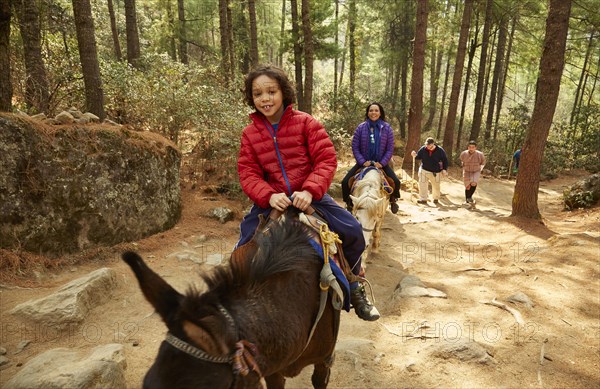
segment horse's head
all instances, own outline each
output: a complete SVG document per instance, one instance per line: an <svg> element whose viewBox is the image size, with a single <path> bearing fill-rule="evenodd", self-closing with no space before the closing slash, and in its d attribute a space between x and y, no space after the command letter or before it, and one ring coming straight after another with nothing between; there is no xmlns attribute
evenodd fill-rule
<svg viewBox="0 0 600 389"><path fill-rule="evenodd" d="M381 222L385 211L386 204L388 200L384 197L380 198L370 195L367 193L360 197L350 196L354 205L353 214L362 226L363 233L366 244L365 252L369 248L373 234L375 230Z"/></svg>
<svg viewBox="0 0 600 389"><path fill-rule="evenodd" d="M167 337L161 344L156 360L144 378L143 388L228 388L232 386L234 379L232 367L228 358L235 347L235 335L227 316L227 312L220 311L219 305L204 301L200 304L198 295L185 296L179 293L146 265L140 256L132 252L125 252L122 259L131 267L137 278L143 293L159 314L169 330Z"/></svg>
<svg viewBox="0 0 600 389"><path fill-rule="evenodd" d="M385 213L388 196L382 189L382 185L384 179L381 172L376 169L370 169L356 185L354 189L354 193L350 197L353 203L353 214L361 224L366 244L365 255L366 255L371 244L372 238L374 238L373 245L374 250L378 245L379 229Z"/></svg>

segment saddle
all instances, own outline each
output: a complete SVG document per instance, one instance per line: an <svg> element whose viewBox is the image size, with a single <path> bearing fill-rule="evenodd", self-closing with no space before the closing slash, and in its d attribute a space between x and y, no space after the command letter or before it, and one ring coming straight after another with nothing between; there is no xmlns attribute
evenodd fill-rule
<svg viewBox="0 0 600 389"><path fill-rule="evenodd" d="M345 257L342 249L341 242L336 234L329 230L327 223L317 210L310 206L305 212L299 212L297 216L299 221L309 227L309 242L324 262L324 267L321 273L321 289L326 291L329 286L334 290L332 301L337 310L343 307L347 312L350 308L349 294L350 290L349 283L364 280L364 273L363 269L358 276L353 274L350 266ZM231 255L232 265L242 265L257 250L255 239L258 234L267 234L283 214L283 212L273 209L267 218L259 214L259 224L252 239L243 245L238 247ZM330 271L325 269L330 267Z"/></svg>
<svg viewBox="0 0 600 389"><path fill-rule="evenodd" d="M368 167L364 167L359 170L354 176L349 179L349 187L351 188L350 192L351 194L354 192L355 186L366 174L368 171L376 169L384 177L384 181L382 185L382 190L390 194L396 189L395 184L393 179L386 175L384 171L374 166L370 166Z"/></svg>

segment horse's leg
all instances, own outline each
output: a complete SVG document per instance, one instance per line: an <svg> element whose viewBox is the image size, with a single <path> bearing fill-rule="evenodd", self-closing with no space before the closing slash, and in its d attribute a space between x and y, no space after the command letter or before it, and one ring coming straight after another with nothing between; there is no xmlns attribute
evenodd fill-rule
<svg viewBox="0 0 600 389"><path fill-rule="evenodd" d="M330 375L330 370L335 358L335 354L332 354L322 362L314 365L314 370L311 379L314 389L326 389L329 381Z"/></svg>
<svg viewBox="0 0 600 389"><path fill-rule="evenodd" d="M275 373L274 374L264 377L265 381L267 385L267 389L284 389L286 380L282 373Z"/></svg>
<svg viewBox="0 0 600 389"><path fill-rule="evenodd" d="M372 247L372 252L377 253L379 249L381 236L380 227L381 229L381 221L376 222L376 223L374 228L372 242L373 240Z"/></svg>

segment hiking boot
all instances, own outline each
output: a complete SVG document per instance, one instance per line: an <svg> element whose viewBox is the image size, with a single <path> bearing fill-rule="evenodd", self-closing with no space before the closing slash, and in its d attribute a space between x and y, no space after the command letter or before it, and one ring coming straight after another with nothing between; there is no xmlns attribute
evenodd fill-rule
<svg viewBox="0 0 600 389"><path fill-rule="evenodd" d="M422 204L427 204L427 200L417 200L417 203Z"/></svg>
<svg viewBox="0 0 600 389"><path fill-rule="evenodd" d="M466 201L468 203L473 203L473 199L471 198L467 198Z"/></svg>
<svg viewBox="0 0 600 389"><path fill-rule="evenodd" d="M390 205L391 211L393 214L397 214L399 207L397 203L395 202L391 202Z"/></svg>
<svg viewBox="0 0 600 389"><path fill-rule="evenodd" d="M377 309L377 308L372 305L368 299L365 292L364 286L361 285L351 291L351 302L356 314L362 319L368 321L374 321L380 318L380 314Z"/></svg>

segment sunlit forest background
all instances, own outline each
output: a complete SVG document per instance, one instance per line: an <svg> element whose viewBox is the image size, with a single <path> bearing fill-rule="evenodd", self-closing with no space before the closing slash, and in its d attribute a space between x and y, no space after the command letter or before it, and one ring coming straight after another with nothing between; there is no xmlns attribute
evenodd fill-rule
<svg viewBox="0 0 600 389"><path fill-rule="evenodd" d="M434 137L456 158L469 139L479 140L496 174L506 173L512 153L522 145L534 104L548 12L547 0L428 0L425 44L422 61L414 59L417 0L313 0L307 1L241 0L2 0L2 36L10 28L0 47L10 60L10 66L2 66L2 79L11 81L11 98L2 109L51 116L72 106L135 128L157 132L177 143L184 152L208 161L236 158L240 133L251 109L243 104L241 88L244 75L257 63L270 63L282 66L297 84L298 108L313 114L325 125L341 155L347 153L352 133L363 117L366 102L381 101L397 136L398 152L401 156L409 128L407 120L411 97L411 75L422 64L422 114L419 134ZM542 174L551 177L564 169L581 168L598 171L597 151L600 144L600 98L598 78L600 67L600 14L597 0L577 0L572 3L560 94L546 148ZM461 26L467 5L470 13L459 96L451 94ZM450 99L455 99L456 115L450 140L445 132ZM85 78L94 82L96 92L86 92Z"/></svg>

